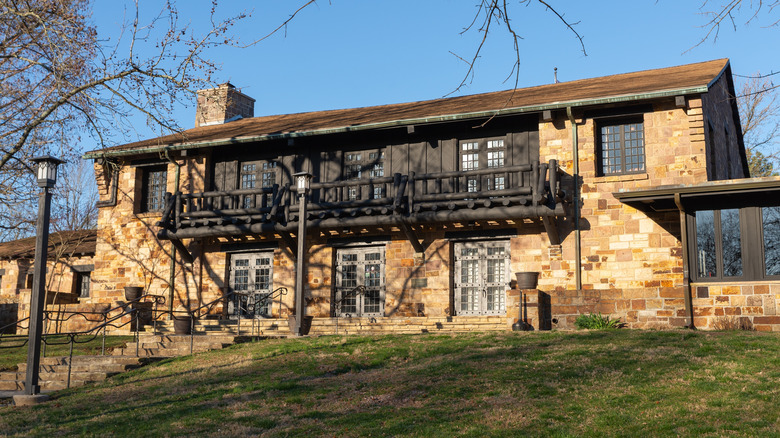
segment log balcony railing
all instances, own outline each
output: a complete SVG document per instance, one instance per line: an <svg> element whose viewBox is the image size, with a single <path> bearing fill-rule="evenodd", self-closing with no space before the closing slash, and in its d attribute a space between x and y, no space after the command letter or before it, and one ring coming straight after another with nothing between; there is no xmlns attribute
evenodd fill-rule
<svg viewBox="0 0 780 438"><path fill-rule="evenodd" d="M536 218L546 219L565 214L564 201L565 195L561 187L561 171L555 159L548 162L476 170L404 175L398 173L388 177L329 182L312 182L307 209L307 228L341 228L353 226L406 226L423 223ZM224 191L167 194L158 237L172 240L296 231L299 218L298 194L288 185Z"/></svg>

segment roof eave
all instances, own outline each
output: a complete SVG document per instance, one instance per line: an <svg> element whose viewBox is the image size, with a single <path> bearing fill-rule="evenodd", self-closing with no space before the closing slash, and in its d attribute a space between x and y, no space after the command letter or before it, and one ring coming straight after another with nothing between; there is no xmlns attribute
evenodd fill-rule
<svg viewBox="0 0 780 438"><path fill-rule="evenodd" d="M82 159L92 159L136 155L169 151L203 148L274 140L306 137L396 127L410 125L425 124L518 114L539 112L558 109L637 101L693 94L704 93L709 90L709 84L707 85L634 94L612 96L593 99L584 99L529 106L507 108L496 110L451 114L424 118L404 119L360 125L271 134L197 142L181 143L173 143L112 151L103 149L84 153Z"/></svg>

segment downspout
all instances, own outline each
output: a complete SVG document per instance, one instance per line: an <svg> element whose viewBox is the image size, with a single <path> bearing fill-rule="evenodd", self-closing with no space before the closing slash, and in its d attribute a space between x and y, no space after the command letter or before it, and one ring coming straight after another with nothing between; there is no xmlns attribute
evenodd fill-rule
<svg viewBox="0 0 780 438"><path fill-rule="evenodd" d="M578 135L578 128L572 111L572 107L568 106L566 110L568 118L571 124L572 134L573 160L573 179L574 183L573 192L574 223L575 235L575 251L576 265L575 272L576 286L577 290L582 290L582 281L581 274L582 270L581 251L580 211L579 184L580 179L579 172Z"/></svg>
<svg viewBox="0 0 780 438"><path fill-rule="evenodd" d="M692 292L690 282L689 251L687 225L687 214L683 206L680 193L674 193L674 200L680 214L681 239L683 266L683 287L684 297L685 313L689 320L688 328L695 329L692 301Z"/></svg>
<svg viewBox="0 0 780 438"><path fill-rule="evenodd" d="M176 246L172 240L170 246L171 262L169 272L169 303L168 307L171 317L173 316L174 284L175 280L175 274ZM176 166L174 186L174 193L179 191L181 169L181 165L174 160L170 158L167 147L164 151L164 155L167 160L168 161Z"/></svg>
<svg viewBox="0 0 780 438"><path fill-rule="evenodd" d="M117 201L118 189L118 185L119 167L114 163L104 158L100 158L96 160L99 165L101 160L103 166L108 166L111 172L111 179L109 183L110 199L103 201L99 201L95 204L97 208L110 207L116 206Z"/></svg>

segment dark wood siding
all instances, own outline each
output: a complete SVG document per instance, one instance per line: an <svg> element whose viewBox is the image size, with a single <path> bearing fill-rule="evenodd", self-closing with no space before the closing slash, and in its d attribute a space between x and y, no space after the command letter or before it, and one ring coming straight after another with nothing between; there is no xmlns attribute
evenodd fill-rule
<svg viewBox="0 0 780 438"><path fill-rule="evenodd" d="M263 159L276 159L278 163L278 184L293 183L292 174L305 167L315 175L315 181L331 182L341 180L344 176L344 151L384 151L385 176L392 176L395 172L404 175L433 173L459 170L459 144L465 140L492 138L503 138L507 146L507 165L526 164L539 158L539 141L537 116L495 118L481 128L482 121L468 121L426 126L416 126L413 131L394 129L297 139L294 144L282 143L242 146L229 149L225 147L214 151L213 178L213 188L219 190L236 189L239 162ZM443 192L455 191L450 180L441 180ZM270 157L266 151L273 151L280 156ZM334 192L324 196L336 196Z"/></svg>

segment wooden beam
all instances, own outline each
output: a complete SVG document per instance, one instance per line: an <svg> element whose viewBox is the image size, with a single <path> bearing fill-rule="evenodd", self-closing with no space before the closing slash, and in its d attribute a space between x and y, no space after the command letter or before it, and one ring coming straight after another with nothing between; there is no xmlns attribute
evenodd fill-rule
<svg viewBox="0 0 780 438"><path fill-rule="evenodd" d="M170 240L179 253L182 260L183 261L188 264L192 264L194 262L194 258L183 243L178 239L172 239Z"/></svg>
<svg viewBox="0 0 780 438"><path fill-rule="evenodd" d="M415 234L413 229L403 218L400 222L400 226L403 231L417 253L424 253L425 249Z"/></svg>
<svg viewBox="0 0 780 438"><path fill-rule="evenodd" d="M293 258L297 260L297 241L293 238L289 232L285 231L278 231L279 234L284 242L286 243L290 250Z"/></svg>
<svg viewBox="0 0 780 438"><path fill-rule="evenodd" d="M542 216L541 219L545 229L548 235L551 245L560 245L560 239L558 231L557 224L553 217L547 216Z"/></svg>

